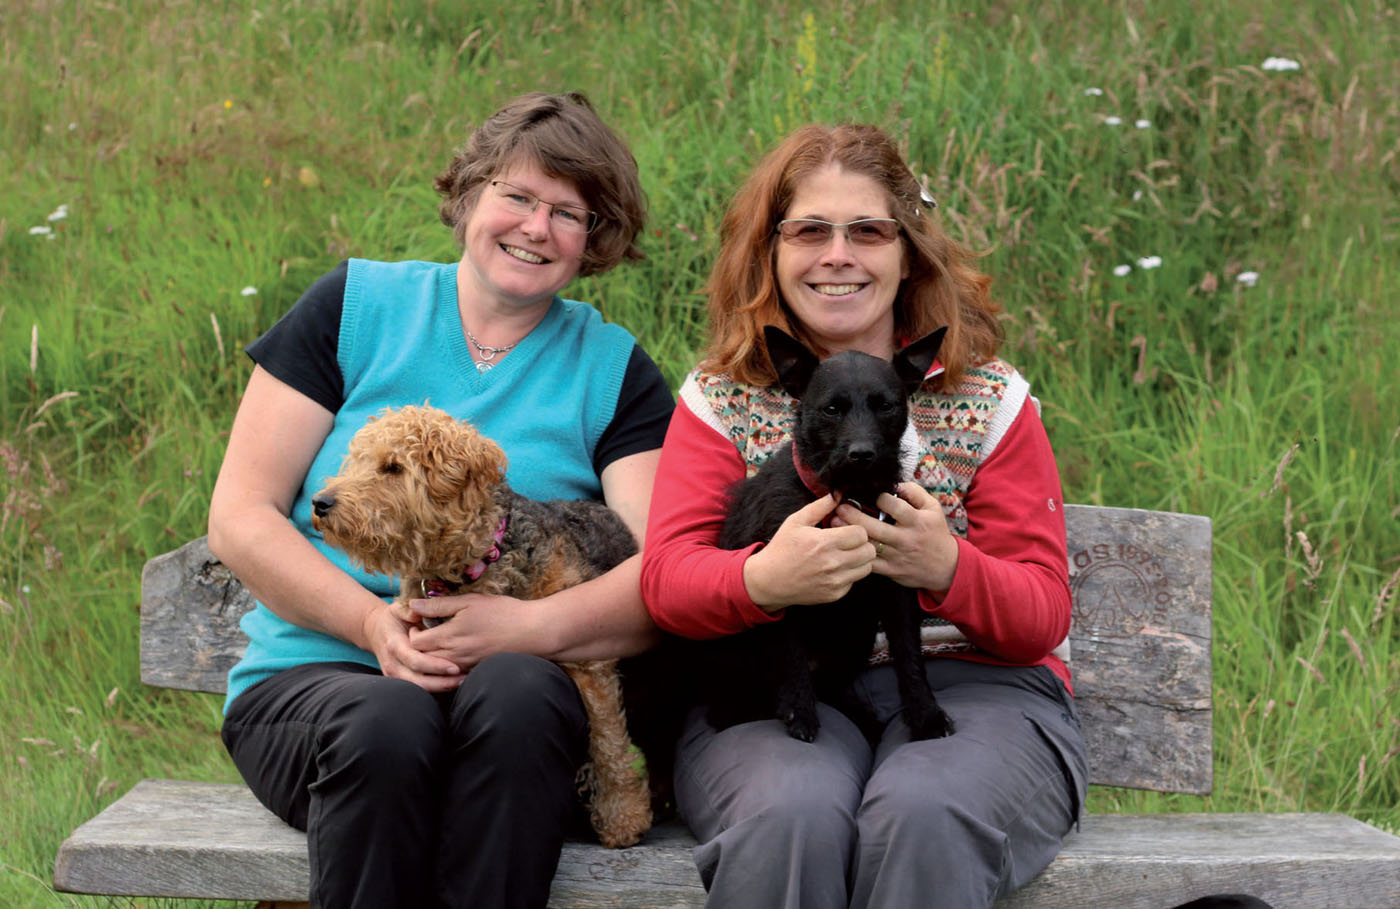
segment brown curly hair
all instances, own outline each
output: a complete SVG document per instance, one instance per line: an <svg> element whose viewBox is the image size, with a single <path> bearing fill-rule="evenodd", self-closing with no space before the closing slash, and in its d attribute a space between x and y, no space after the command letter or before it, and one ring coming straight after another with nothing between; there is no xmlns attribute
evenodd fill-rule
<svg viewBox="0 0 1400 909"><path fill-rule="evenodd" d="M433 185L443 197L439 213L444 224L452 227L458 246L464 246L466 224L485 184L514 164L531 162L552 177L568 180L575 185L589 208L599 216L599 222L588 238L579 273L582 277L606 271L624 260L639 260L645 257L635 241L645 222L645 198L640 185L637 163L623 140L604 123L583 93L548 94L535 92L513 99L479 126Z"/></svg>
<svg viewBox="0 0 1400 909"><path fill-rule="evenodd" d="M914 340L945 324L949 327L940 352L944 384L955 384L966 367L992 358L1003 339L998 305L989 298L990 278L975 267L973 253L950 238L932 218L919 184L888 137L876 127L864 125L809 126L794 131L761 161L733 198L722 222L719 252L705 289L709 302L710 340L701 368L714 373L727 373L740 382L765 385L777 381L762 340L764 325L775 325L797 336L820 354L825 354L782 299L776 278L776 223L784 217L800 181L831 163L847 172L868 176L888 192L894 219L899 221L910 275L900 284L894 310L896 339Z"/></svg>

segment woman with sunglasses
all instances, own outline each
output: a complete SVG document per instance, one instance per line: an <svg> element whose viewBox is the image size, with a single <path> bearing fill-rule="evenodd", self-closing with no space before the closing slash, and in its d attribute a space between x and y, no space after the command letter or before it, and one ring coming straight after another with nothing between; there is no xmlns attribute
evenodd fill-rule
<svg viewBox="0 0 1400 909"><path fill-rule="evenodd" d="M506 449L511 487L532 498L601 498L642 538L659 447L674 404L661 373L628 333L587 305L558 296L568 282L641 256L635 242L645 215L635 162L627 148L579 94L521 96L484 121L435 184L443 197L440 212L464 251L451 263L346 261L316 282L278 324L247 348L256 364L237 413L210 507L210 546L260 601L241 623L250 644L230 674L222 738L253 792L277 815L308 834L313 907L544 906L576 798L575 773L586 756L587 722L577 688L555 661L622 657L648 648L657 634L639 596L639 557L555 596L525 602L479 595L449 596L413 603L419 613L447 620L429 629L390 610L398 581L360 571L311 528L311 497L338 468L353 433L383 408L428 402L470 422Z"/></svg>
<svg viewBox="0 0 1400 909"><path fill-rule="evenodd" d="M1066 663L1070 608L1061 488L1055 461L1027 381L995 354L1002 339L986 276L936 222L932 204L885 134L869 126L799 129L762 161L735 196L721 227L721 248L708 283L710 340L707 356L687 378L661 454L644 553L642 583L646 604L661 629L692 639L716 638L783 619L784 613L838 600L855 581L874 571L919 590L927 677L956 728L949 738L910 742L891 666L864 669L850 693L882 726L874 742L831 705L819 705L821 728L813 743L792 738L779 720L762 720L714 730L702 707L689 711L678 743L674 779L677 808L701 843L695 854L711 907L817 909L844 907L985 907L1025 883L1050 862L1079 814L1086 786L1084 747ZM907 481L875 503L894 523L884 523L827 495L791 515L771 540L731 552L715 547L729 489L789 439L796 404L778 385L763 344L763 326L776 324L822 356L854 349L889 359L902 345L947 325L940 357L910 401L918 461Z"/></svg>

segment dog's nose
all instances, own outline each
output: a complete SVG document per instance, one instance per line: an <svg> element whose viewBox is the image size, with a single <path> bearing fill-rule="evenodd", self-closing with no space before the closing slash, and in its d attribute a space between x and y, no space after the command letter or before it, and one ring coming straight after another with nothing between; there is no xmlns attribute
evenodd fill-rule
<svg viewBox="0 0 1400 909"><path fill-rule="evenodd" d="M874 446L862 445L852 445L848 451L848 457L851 462L858 465L865 465L874 461L876 452Z"/></svg>
<svg viewBox="0 0 1400 909"><path fill-rule="evenodd" d="M324 491L316 493L311 500L314 514L319 517L324 517L333 507L336 501L333 495Z"/></svg>

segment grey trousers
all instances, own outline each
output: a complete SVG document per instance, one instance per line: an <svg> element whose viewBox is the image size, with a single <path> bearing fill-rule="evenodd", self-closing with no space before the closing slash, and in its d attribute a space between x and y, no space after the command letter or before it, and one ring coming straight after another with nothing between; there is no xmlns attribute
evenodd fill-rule
<svg viewBox="0 0 1400 909"><path fill-rule="evenodd" d="M940 703L957 727L953 737L909 743L891 666L868 669L855 682L855 693L885 725L882 739L873 749L851 721L830 706L820 705L821 730L812 744L793 739L776 719L746 723L716 733L699 708L690 713L676 753L675 784L678 809L700 842L694 856L708 893L707 906L717 909L799 909L983 907L1028 882L1056 856L1063 835L1077 822L1088 782L1083 737L1073 700L1049 669L995 667L950 658L926 660L926 672Z"/></svg>

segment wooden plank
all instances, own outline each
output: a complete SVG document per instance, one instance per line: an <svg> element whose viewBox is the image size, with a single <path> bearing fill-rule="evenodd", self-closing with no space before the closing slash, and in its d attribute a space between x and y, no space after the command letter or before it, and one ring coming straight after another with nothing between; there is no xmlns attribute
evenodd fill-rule
<svg viewBox="0 0 1400 909"><path fill-rule="evenodd" d="M145 779L78 829L60 847L55 863L54 886L61 891L118 895L292 901L308 899L309 871L305 836L267 811L244 785Z"/></svg>
<svg viewBox="0 0 1400 909"><path fill-rule="evenodd" d="M1098 815L1085 818L1080 832L1070 834L1058 859L1027 887L996 904L1004 909L1081 909L1085 906L1112 906L1116 909L1158 909L1210 893L1249 892L1282 909L1362 909L1400 906L1400 839L1340 814L1195 814L1191 815ZM308 875L304 836L266 813L243 785L146 780L78 830L60 849L53 880L60 891L127 895L284 900L306 900ZM690 852L695 842L681 827L669 825L652 830L643 846L611 851L594 844L567 843L550 898L553 909L597 909L601 907L700 907L705 899Z"/></svg>
<svg viewBox="0 0 1400 909"><path fill-rule="evenodd" d="M1211 522L1200 516L1127 509L1067 505L1065 513L1069 538L1068 556L1074 609L1071 633L1071 667L1077 703L1083 717L1092 782L1104 785L1206 794L1212 789Z"/></svg>
<svg viewBox="0 0 1400 909"><path fill-rule="evenodd" d="M1073 679L1089 746L1091 783L1206 794L1212 786L1211 653L1211 524L1205 517L1125 509L1070 505L1066 506L1071 580L1075 606L1071 639ZM236 622L254 603L237 579L209 553L206 540L200 539L150 561L143 572L142 627L142 679L150 685L223 693L227 669L239 659L246 643Z"/></svg>
<svg viewBox="0 0 1400 909"><path fill-rule="evenodd" d="M1211 894L1248 893L1268 902L1276 909L1389 909L1400 906L1400 839L1342 814L1162 814L1156 815L1099 815L1086 818L1079 833L1069 835L1058 858L1026 888L995 904L1001 909L1081 909L1086 906L1110 906L1116 909L1159 909Z"/></svg>

